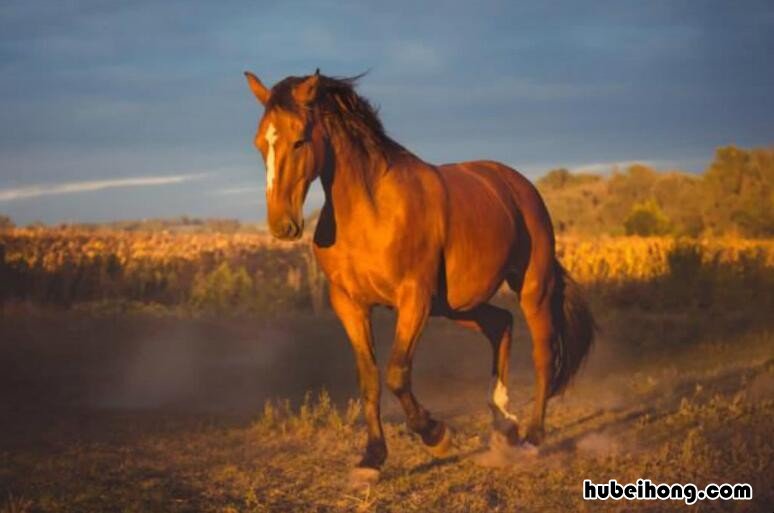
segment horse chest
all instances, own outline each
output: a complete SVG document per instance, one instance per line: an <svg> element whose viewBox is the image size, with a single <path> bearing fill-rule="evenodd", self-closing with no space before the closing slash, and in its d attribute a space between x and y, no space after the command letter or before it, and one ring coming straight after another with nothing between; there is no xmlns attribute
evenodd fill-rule
<svg viewBox="0 0 774 513"><path fill-rule="evenodd" d="M365 304L393 304L396 280L391 270L394 266L381 254L358 248L335 245L326 249L315 245L314 252L319 264L330 284L347 292L349 296Z"/></svg>

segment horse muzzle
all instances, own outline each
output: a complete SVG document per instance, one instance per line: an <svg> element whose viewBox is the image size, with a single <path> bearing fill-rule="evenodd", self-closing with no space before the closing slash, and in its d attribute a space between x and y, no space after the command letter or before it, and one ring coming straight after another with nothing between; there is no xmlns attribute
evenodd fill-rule
<svg viewBox="0 0 774 513"><path fill-rule="evenodd" d="M270 229L274 237L281 240L296 240L300 238L303 233L304 224L303 220L299 222L287 217L276 223L271 224Z"/></svg>

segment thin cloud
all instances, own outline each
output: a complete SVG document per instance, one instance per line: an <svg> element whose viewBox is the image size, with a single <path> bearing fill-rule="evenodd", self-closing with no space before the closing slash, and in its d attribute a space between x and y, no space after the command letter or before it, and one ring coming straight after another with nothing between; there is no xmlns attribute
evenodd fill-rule
<svg viewBox="0 0 774 513"><path fill-rule="evenodd" d="M247 194L264 193L265 191L264 187L252 186L238 186L234 187L219 189L215 191L214 190L214 194L221 195L232 195Z"/></svg>
<svg viewBox="0 0 774 513"><path fill-rule="evenodd" d="M0 189L0 201L12 201L54 195L62 195L96 191L114 188L156 186L178 184L203 177L206 174L185 174L126 178L103 180L72 182L44 185L35 185L23 187Z"/></svg>
<svg viewBox="0 0 774 513"><path fill-rule="evenodd" d="M640 165L655 168L661 168L669 165L670 162L654 160L628 160L626 161L620 161L591 163L569 167L569 170L575 173L581 172L588 173L602 173L610 171L614 169L624 169L636 165Z"/></svg>

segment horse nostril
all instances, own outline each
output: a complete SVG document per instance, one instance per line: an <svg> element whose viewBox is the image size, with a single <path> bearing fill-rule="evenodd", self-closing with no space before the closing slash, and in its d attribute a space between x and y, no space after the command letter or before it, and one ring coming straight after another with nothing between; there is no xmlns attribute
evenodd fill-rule
<svg viewBox="0 0 774 513"><path fill-rule="evenodd" d="M299 235L301 230L299 226L295 222L291 221L289 223L289 227L288 236L291 238L295 238Z"/></svg>
<svg viewBox="0 0 774 513"><path fill-rule="evenodd" d="M273 232L276 237L282 239L295 239L299 237L303 229L303 225L299 225L291 219L285 219L275 225Z"/></svg>
<svg viewBox="0 0 774 513"><path fill-rule="evenodd" d="M281 232L283 237L288 237L292 236L292 233L294 229L294 225L293 225L292 221L288 220L282 223Z"/></svg>

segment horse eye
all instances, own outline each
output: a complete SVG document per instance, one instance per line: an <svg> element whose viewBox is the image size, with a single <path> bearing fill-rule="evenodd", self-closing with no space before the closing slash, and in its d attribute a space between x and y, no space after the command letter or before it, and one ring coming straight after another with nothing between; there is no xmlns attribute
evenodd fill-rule
<svg viewBox="0 0 774 513"><path fill-rule="evenodd" d="M305 139L299 139L301 140L297 140L293 145L293 148L296 149L300 148L306 141Z"/></svg>

